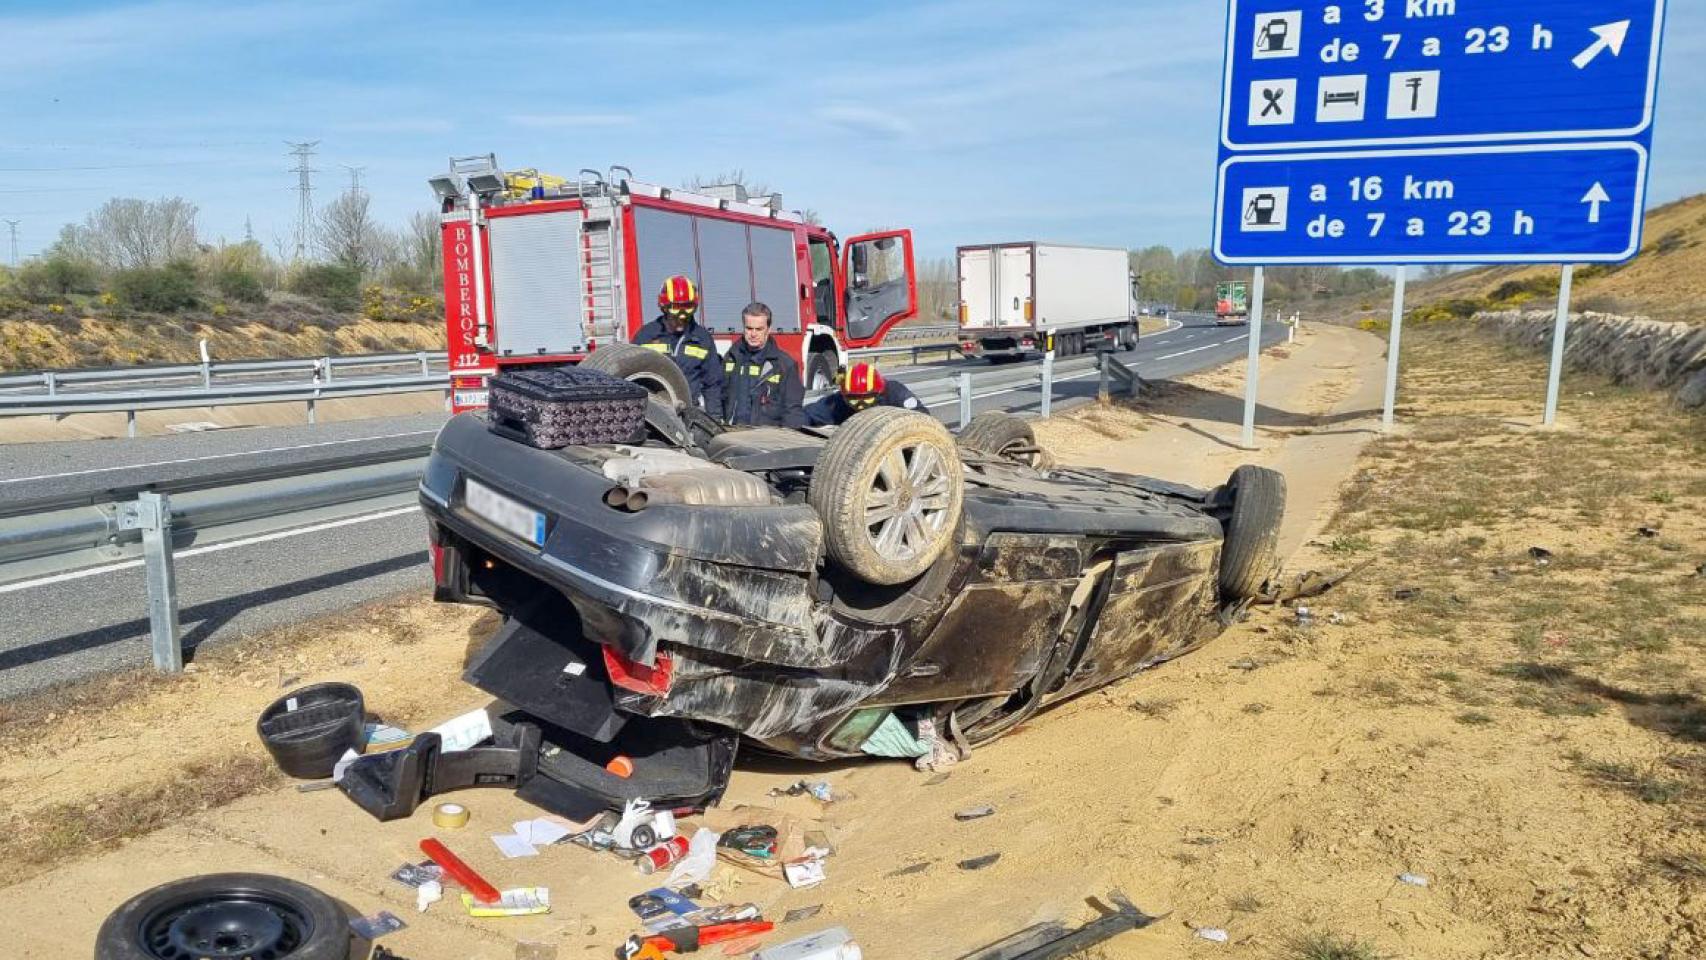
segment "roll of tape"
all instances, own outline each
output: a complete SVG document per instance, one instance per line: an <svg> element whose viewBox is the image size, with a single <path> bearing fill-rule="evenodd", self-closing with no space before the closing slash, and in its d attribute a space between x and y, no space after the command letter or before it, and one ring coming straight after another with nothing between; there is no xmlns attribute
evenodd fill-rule
<svg viewBox="0 0 1706 960"><path fill-rule="evenodd" d="M470 813L468 809L460 804L448 803L443 803L436 806L432 815L433 824L441 828L454 829L464 827L470 819Z"/></svg>

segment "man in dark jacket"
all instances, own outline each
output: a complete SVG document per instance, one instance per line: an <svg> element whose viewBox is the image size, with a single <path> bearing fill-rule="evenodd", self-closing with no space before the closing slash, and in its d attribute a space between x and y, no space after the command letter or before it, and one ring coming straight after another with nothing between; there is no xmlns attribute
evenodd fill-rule
<svg viewBox="0 0 1706 960"><path fill-rule="evenodd" d="M780 350L771 338L773 314L768 305L755 301L742 310L743 338L734 343L724 358L724 404L727 423L738 425L800 427L806 420L802 408L804 388L797 363Z"/></svg>
<svg viewBox="0 0 1706 960"><path fill-rule="evenodd" d="M636 345L662 353L672 358L687 379L694 401L700 404L712 417L721 419L723 415L723 364L711 333L695 320L699 300L696 288L689 277L677 275L665 280L659 295L659 304L662 315L639 328L632 341Z"/></svg>
<svg viewBox="0 0 1706 960"><path fill-rule="evenodd" d="M928 414L928 409L903 383L886 381L873 365L862 361L852 364L841 377L839 392L820 399L805 408L807 426L839 425L857 413L875 406L891 406Z"/></svg>

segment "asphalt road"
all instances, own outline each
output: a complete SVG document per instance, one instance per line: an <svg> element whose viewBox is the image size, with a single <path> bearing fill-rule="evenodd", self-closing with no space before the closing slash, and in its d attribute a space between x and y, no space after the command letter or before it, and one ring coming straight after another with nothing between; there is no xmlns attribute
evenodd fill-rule
<svg viewBox="0 0 1706 960"><path fill-rule="evenodd" d="M416 510L405 509L269 535L240 545L201 547L179 552L177 564L181 622L188 659L202 643L220 642L350 608L362 602L423 590L429 585L422 522ZM308 426L240 429L152 438L9 445L0 459L0 512L43 497L134 489L159 480L340 457L429 439L445 418L437 414ZM0 587L0 699L149 661L145 590L140 568L131 567L81 576L71 574ZM1247 329L1196 322L1144 338L1135 352L1119 355L1147 380L1167 379L1242 357L1247 350ZM1091 400L1098 389L1095 370L1074 370L1086 360L1062 360L1053 403L1056 411ZM919 383L968 370L1016 370L1020 364L992 367L981 361L947 360L918 366L885 368L904 382ZM993 408L1035 412L1041 400L1038 387L1019 387L975 396L974 413ZM1264 327L1264 347L1283 340L1286 332L1276 324ZM959 411L951 402L932 411L952 425Z"/></svg>

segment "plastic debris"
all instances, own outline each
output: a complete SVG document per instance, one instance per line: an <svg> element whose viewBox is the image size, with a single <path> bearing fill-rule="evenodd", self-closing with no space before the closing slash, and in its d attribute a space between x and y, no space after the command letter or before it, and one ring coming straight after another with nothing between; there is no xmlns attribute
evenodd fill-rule
<svg viewBox="0 0 1706 960"><path fill-rule="evenodd" d="M996 812L994 806L986 804L958 811L954 814L954 818L959 821L969 821L991 816Z"/></svg>
<svg viewBox="0 0 1706 960"><path fill-rule="evenodd" d="M351 929L358 937L371 942L391 933L404 929L407 925L399 918L388 911L381 911L371 917L357 917L349 921Z"/></svg>
<svg viewBox="0 0 1706 960"><path fill-rule="evenodd" d="M862 752L876 756L895 758L914 758L927 755L930 751L929 745L921 741L896 714L891 712L860 746Z"/></svg>
<svg viewBox="0 0 1706 960"><path fill-rule="evenodd" d="M815 886L827 880L822 859L811 859L784 864L784 875L790 886L797 889Z"/></svg>
<svg viewBox="0 0 1706 960"><path fill-rule="evenodd" d="M863 954L848 930L842 927L835 927L803 938L763 949L754 954L751 960L858 960Z"/></svg>
<svg viewBox="0 0 1706 960"><path fill-rule="evenodd" d="M1537 546L1532 546L1527 550L1528 554L1535 562L1536 566L1547 566L1552 562L1554 555L1551 551L1543 547Z"/></svg>
<svg viewBox="0 0 1706 960"><path fill-rule="evenodd" d="M994 864L1001 858L1001 853L997 852L957 862L957 866L962 870L973 871L982 869Z"/></svg>
<svg viewBox="0 0 1706 960"><path fill-rule="evenodd" d="M1429 880L1427 876L1423 875L1405 872L1398 875L1397 879L1401 882L1410 885L1424 888L1429 886Z"/></svg>
<svg viewBox="0 0 1706 960"><path fill-rule="evenodd" d="M702 883L709 879L715 867L720 834L705 828L699 828L690 841L687 853L674 867L667 880L667 885L673 887L691 883Z"/></svg>
<svg viewBox="0 0 1706 960"><path fill-rule="evenodd" d="M1207 927L1199 927L1194 929L1194 934L1197 938L1218 943L1228 943L1230 939L1229 932L1221 928Z"/></svg>
<svg viewBox="0 0 1706 960"><path fill-rule="evenodd" d="M443 886L438 880L427 880L416 888L416 904L418 912L426 912L430 905L439 901L443 898Z"/></svg>
<svg viewBox="0 0 1706 960"><path fill-rule="evenodd" d="M1246 671L1253 671L1260 668L1262 664L1255 660L1250 658L1244 658L1228 664L1228 668Z"/></svg>
<svg viewBox="0 0 1706 960"><path fill-rule="evenodd" d="M823 909L821 903L788 910L781 921L785 924L803 921L815 916Z"/></svg>
<svg viewBox="0 0 1706 960"><path fill-rule="evenodd" d="M1660 531L1652 527L1644 526L1637 529L1636 533L1639 537L1649 539L1657 539L1660 535Z"/></svg>
<svg viewBox="0 0 1706 960"><path fill-rule="evenodd" d="M768 796L799 796L808 794L826 804L834 802L834 795L830 784L826 781L808 781L802 779L786 787L776 787L768 791Z"/></svg>
<svg viewBox="0 0 1706 960"><path fill-rule="evenodd" d="M412 888L418 888L426 882L439 880L442 876L442 868L429 860L418 864L408 863L404 864L391 873L390 878L403 885Z"/></svg>
<svg viewBox="0 0 1706 960"><path fill-rule="evenodd" d="M1294 617L1295 623L1301 626L1305 626L1312 625L1314 621L1313 611L1308 606L1297 606L1294 611Z"/></svg>
<svg viewBox="0 0 1706 960"><path fill-rule="evenodd" d="M430 732L439 734L441 738L441 754L469 749L494 735L488 714L483 707L451 719L432 728Z"/></svg>
<svg viewBox="0 0 1706 960"><path fill-rule="evenodd" d="M544 914L550 912L549 889L544 887L528 887L502 891L498 901L488 904L482 904L475 901L472 894L464 892L461 899L470 916L478 918L492 918Z"/></svg>
<svg viewBox="0 0 1706 960"><path fill-rule="evenodd" d="M922 861L898 869L887 874L885 878L896 878L915 874L923 872L931 866L934 861Z"/></svg>

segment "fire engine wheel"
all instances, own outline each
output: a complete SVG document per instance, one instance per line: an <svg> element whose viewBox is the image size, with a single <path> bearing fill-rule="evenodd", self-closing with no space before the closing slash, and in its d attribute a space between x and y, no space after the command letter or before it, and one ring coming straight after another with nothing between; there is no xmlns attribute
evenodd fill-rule
<svg viewBox="0 0 1706 960"><path fill-rule="evenodd" d="M963 448L1011 460L1038 469L1046 469L1052 462L1052 456L1037 443L1032 425L1029 421L1002 411L987 411L974 417L958 435L958 443Z"/></svg>
<svg viewBox="0 0 1706 960"><path fill-rule="evenodd" d="M630 344L610 344L599 348L582 361L581 368L600 371L639 384L680 412L692 403L692 393L685 376L673 360L663 353Z"/></svg>
<svg viewBox="0 0 1706 960"><path fill-rule="evenodd" d="M126 902L107 917L97 936L94 953L96 960L183 960L187 958L275 960L348 960L351 936L345 912L333 898L302 883L269 875L238 873L206 875L175 881L147 890Z"/></svg>
<svg viewBox="0 0 1706 960"><path fill-rule="evenodd" d="M941 423L928 415L893 407L877 407L859 413L835 430L815 464L808 498L824 525L826 550L831 561L861 579L876 585L895 585L923 574L950 544L960 519L963 490L962 466L952 437Z"/></svg>
<svg viewBox="0 0 1706 960"><path fill-rule="evenodd" d="M806 390L813 392L836 390L837 359L834 353L827 351L818 351L811 354L808 361L806 376Z"/></svg>
<svg viewBox="0 0 1706 960"><path fill-rule="evenodd" d="M1231 515L1225 523L1219 582L1223 598L1235 601L1257 597L1278 565L1278 539L1286 503L1286 483L1283 475L1274 470L1243 464L1235 469L1225 488L1232 501Z"/></svg>

